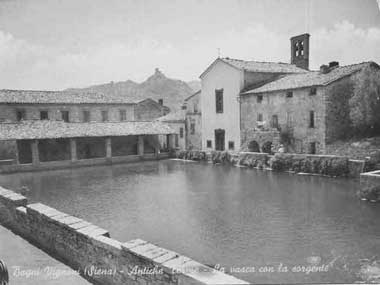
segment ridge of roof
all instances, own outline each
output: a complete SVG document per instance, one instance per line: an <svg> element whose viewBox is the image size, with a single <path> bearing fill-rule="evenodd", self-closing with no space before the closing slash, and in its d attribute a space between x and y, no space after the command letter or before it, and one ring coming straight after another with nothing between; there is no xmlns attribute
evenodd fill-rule
<svg viewBox="0 0 380 285"><path fill-rule="evenodd" d="M173 121L177 122L181 122L186 120L186 110L182 110L182 109L177 111L168 113L168 114L163 116L156 119L156 121L163 122L173 122Z"/></svg>
<svg viewBox="0 0 380 285"><path fill-rule="evenodd" d="M92 92L66 91L68 90L60 91L38 90L22 90L2 89L0 92L0 103L4 103L45 104L119 104L136 104L149 98L138 98L131 96L125 96L109 94L105 94L100 92Z"/></svg>
<svg viewBox="0 0 380 285"><path fill-rule="evenodd" d="M187 101L191 98L200 93L201 93L201 90L199 90L197 91L191 95L184 99L184 101Z"/></svg>
<svg viewBox="0 0 380 285"><path fill-rule="evenodd" d="M258 61L250 60L250 61L232 58L226 57L225 58L221 58L221 60L229 64L233 65L237 68L245 70L250 72L257 72L280 73L304 73L309 71L301 68L300 68L293 64L289 63L280 62ZM272 69L267 69L268 67L272 67ZM235 65L238 63L240 65Z"/></svg>
<svg viewBox="0 0 380 285"><path fill-rule="evenodd" d="M221 61L239 70L243 70L249 72L275 73L301 73L308 72L307 70L300 68L293 64L281 62L275 62L255 61L251 60L251 61L226 57L221 58L219 57L213 61L199 77L202 78L204 74L206 74L216 62Z"/></svg>
<svg viewBox="0 0 380 285"><path fill-rule="evenodd" d="M284 90L303 88L315 86L325 86L340 79L359 71L367 66L374 65L378 68L380 68L374 61L365 62L336 67L327 73L322 73L316 70L303 73L291 74L287 74L280 77L279 78L261 86L241 93L242 94L264 93L269 92Z"/></svg>

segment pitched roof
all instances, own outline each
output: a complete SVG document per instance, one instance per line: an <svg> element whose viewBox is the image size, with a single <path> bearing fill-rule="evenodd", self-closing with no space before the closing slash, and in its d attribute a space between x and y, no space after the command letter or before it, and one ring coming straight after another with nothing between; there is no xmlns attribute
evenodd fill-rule
<svg viewBox="0 0 380 285"><path fill-rule="evenodd" d="M243 69L250 72L255 72L278 73L302 73L307 72L307 70L300 68L295 65L287 63L277 62L268 62L250 61L246 61L237 59L225 58L220 59L225 62L234 66L239 69Z"/></svg>
<svg viewBox="0 0 380 285"><path fill-rule="evenodd" d="M324 86L329 84L344 77L348 76L366 67L373 65L378 67L377 63L371 62L365 62L363 63L339 67L334 68L330 72L326 73L322 73L319 71L312 71L304 73L284 75L278 79L264 85L258 88L252 89L241 94L263 93L266 92L301 88L316 86Z"/></svg>
<svg viewBox="0 0 380 285"><path fill-rule="evenodd" d="M194 93L186 98L185 99L184 101L188 101L189 100L193 97L201 93L201 90L198 90L198 91Z"/></svg>
<svg viewBox="0 0 380 285"><path fill-rule="evenodd" d="M170 113L157 119L157 121L164 122L184 122L186 118L186 110L179 110L175 112L170 112Z"/></svg>
<svg viewBox="0 0 380 285"><path fill-rule="evenodd" d="M72 138L73 137L97 137L116 136L141 135L175 134L175 131L167 125L160 122L147 122L143 121L125 122L109 122L71 123L67 123L60 121L47 121L26 121L18 123L4 123L0 124L0 140L40 139Z"/></svg>
<svg viewBox="0 0 380 285"><path fill-rule="evenodd" d="M302 73L307 72L307 70L300 68L295 65L287 63L277 62L269 62L249 61L237 59L227 58L218 58L199 76L201 77L211 69L211 68L216 62L221 61L231 66L240 70L244 70L248 72L276 73Z"/></svg>
<svg viewBox="0 0 380 285"><path fill-rule="evenodd" d="M31 104L36 104L34 103L43 104L134 104L142 101L145 99L132 97L128 95L122 96L110 94L97 93L72 91L46 91L24 90L0 90L0 103L8 103Z"/></svg>

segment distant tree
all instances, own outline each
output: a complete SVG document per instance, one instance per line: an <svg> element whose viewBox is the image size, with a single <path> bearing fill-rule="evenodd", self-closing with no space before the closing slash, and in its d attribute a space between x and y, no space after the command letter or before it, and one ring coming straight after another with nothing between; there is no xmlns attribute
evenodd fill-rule
<svg viewBox="0 0 380 285"><path fill-rule="evenodd" d="M372 67L368 67L359 74L358 75L358 83L355 87L353 96L350 101L350 117L352 121L353 132L358 136L369 136L380 135L380 71Z"/></svg>

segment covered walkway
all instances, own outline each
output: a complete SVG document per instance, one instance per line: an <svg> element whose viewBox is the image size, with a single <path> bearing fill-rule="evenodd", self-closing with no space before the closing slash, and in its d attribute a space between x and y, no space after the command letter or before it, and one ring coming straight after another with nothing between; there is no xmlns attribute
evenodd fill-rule
<svg viewBox="0 0 380 285"><path fill-rule="evenodd" d="M175 131L167 125L160 122L129 122L107 123L67 123L56 121L27 121L22 123L12 124L0 124L0 141L14 141L15 155L13 162L6 165L0 165L0 172L6 172L75 166L134 161L144 159L156 159L168 157L168 152L174 148ZM166 145L165 150L160 143L159 136L166 136Z"/></svg>

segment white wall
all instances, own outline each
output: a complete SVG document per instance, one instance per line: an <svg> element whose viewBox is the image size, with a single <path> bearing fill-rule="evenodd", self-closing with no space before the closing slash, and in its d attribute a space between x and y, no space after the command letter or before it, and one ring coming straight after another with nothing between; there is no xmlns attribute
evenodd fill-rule
<svg viewBox="0 0 380 285"><path fill-rule="evenodd" d="M242 88L244 80L243 72L221 61L217 61L201 79L201 84L202 128L202 150L208 150L215 149L215 140L214 129L225 129L225 150L228 150L228 141L234 141L236 151L240 146L240 115L239 104L237 98ZM216 113L215 98L215 89L223 89L223 113ZM211 139L212 143L212 148L207 148L206 141Z"/></svg>

